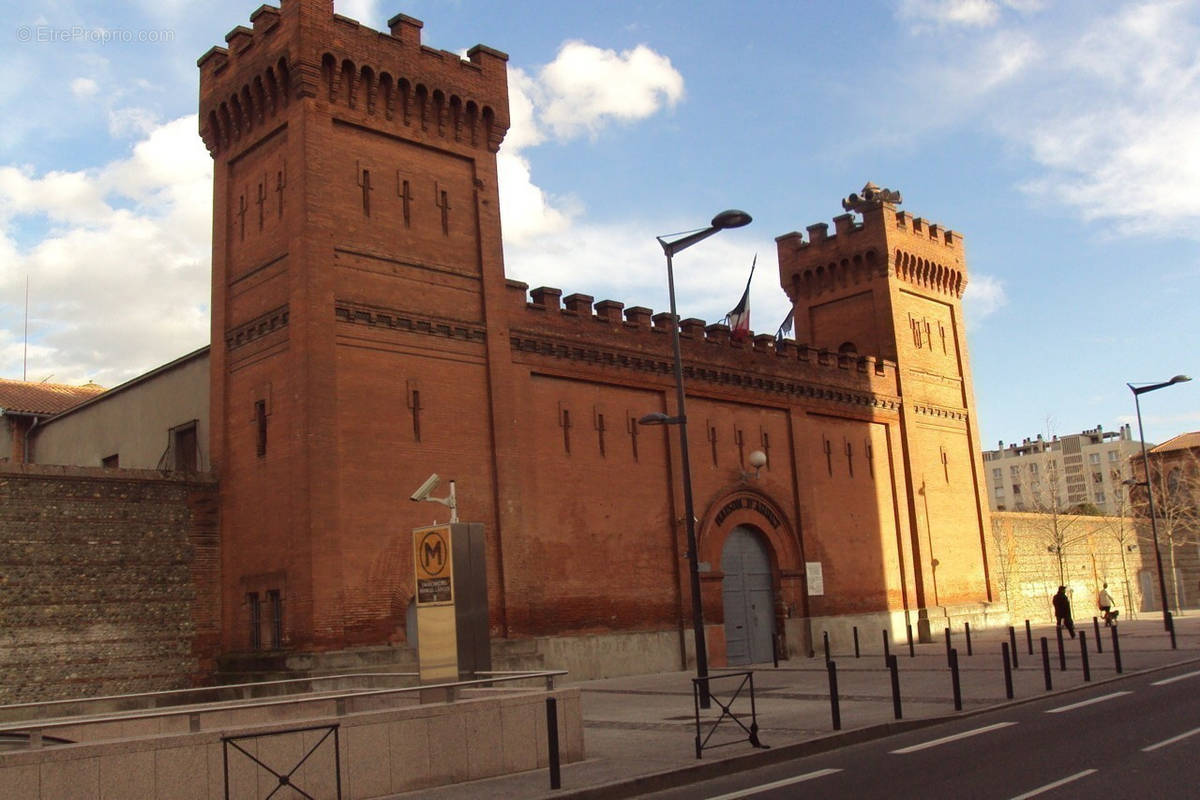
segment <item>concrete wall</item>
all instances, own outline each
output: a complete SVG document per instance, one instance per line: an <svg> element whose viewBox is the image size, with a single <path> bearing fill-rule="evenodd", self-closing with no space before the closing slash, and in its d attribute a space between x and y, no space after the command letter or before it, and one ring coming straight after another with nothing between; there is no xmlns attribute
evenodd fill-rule
<svg viewBox="0 0 1200 800"><path fill-rule="evenodd" d="M168 478L152 472L0 464L0 687L0 703L188 687L213 668L218 625L217 586L218 551L215 486L211 480Z"/></svg>
<svg viewBox="0 0 1200 800"><path fill-rule="evenodd" d="M311 748L314 752L292 778L297 786L316 798L336 796L334 737L318 744L325 731L269 735L299 725L339 725L336 742L340 765L342 797L359 800L548 766L544 691L523 693L499 693L462 701L341 715L331 708L297 723L265 724L279 718L270 707L258 709L258 724L226 722L220 729L193 732L183 731L138 731L120 740L0 753L0 795L9 800L54 800L83 797L157 798L176 797L226 798L222 736L256 734L260 737L238 742L243 749L279 773L290 771ZM584 759L581 705L579 689L560 689L548 694L558 698L560 757L566 764ZM230 797L266 797L279 782L243 752L228 748Z"/></svg>
<svg viewBox="0 0 1200 800"><path fill-rule="evenodd" d="M154 469L174 469L171 429L195 421L198 458L194 470L205 471L210 467L208 447L209 423L209 357L206 349L188 355L101 395L73 410L43 423L33 432L30 463L87 466L100 466L104 458L116 454L121 468Z"/></svg>

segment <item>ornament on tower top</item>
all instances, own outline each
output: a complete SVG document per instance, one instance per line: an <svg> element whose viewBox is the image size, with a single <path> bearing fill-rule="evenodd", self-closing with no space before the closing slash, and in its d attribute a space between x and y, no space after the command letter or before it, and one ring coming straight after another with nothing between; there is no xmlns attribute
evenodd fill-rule
<svg viewBox="0 0 1200 800"><path fill-rule="evenodd" d="M883 203L895 205L903 202L900 192L887 189L882 189L868 181L859 193L852 193L846 198L842 200L842 206L845 211L851 211L861 213L866 209L876 207Z"/></svg>

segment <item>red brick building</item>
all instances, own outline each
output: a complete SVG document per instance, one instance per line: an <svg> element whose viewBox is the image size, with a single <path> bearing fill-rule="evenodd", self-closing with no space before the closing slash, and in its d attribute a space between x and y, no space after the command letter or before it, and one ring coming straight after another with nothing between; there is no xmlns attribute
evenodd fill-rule
<svg viewBox="0 0 1200 800"><path fill-rule="evenodd" d="M509 126L505 54L481 45L465 59L420 45L421 22L399 14L384 34L334 14L331 0L284 0L280 9L263 6L201 59L200 132L215 161L211 381L211 459L220 481L223 570L223 649L309 652L402 642L411 593L410 529L431 522L439 507L409 503L408 495L432 471L457 481L460 518L486 525L491 629L497 648L522 642L544 662L595 671L680 667L691 626L677 446L672 428L638 428L639 416L673 409L669 314L507 280L503 264L495 155ZM869 622L892 627L993 613L976 420L961 307L967 272L960 236L895 209L898 198L869 188L836 223L778 237L780 284L795 304L796 342L764 336L736 343L725 326L681 321L704 611L712 664L769 659L773 641L804 651L814 626ZM759 449L768 465L753 475L747 457Z"/></svg>

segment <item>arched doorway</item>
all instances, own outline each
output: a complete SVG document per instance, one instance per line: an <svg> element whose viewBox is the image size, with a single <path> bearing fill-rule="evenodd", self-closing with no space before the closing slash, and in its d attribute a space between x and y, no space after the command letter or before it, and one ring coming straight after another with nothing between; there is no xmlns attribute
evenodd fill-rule
<svg viewBox="0 0 1200 800"><path fill-rule="evenodd" d="M737 526L729 533L722 550L721 565L723 574L722 588L727 659L730 666L772 661L774 630L774 594L770 559L765 539L759 532L747 526Z"/></svg>

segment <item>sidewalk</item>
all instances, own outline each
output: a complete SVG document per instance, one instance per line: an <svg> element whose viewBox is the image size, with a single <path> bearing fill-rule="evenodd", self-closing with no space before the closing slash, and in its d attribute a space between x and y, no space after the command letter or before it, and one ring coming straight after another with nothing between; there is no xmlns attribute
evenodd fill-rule
<svg viewBox="0 0 1200 800"><path fill-rule="evenodd" d="M403 794L395 797L440 800L473 800L477 798L605 798L634 797L697 780L834 748L991 707L1037 698L1047 694L1039 638L1047 637L1054 693L1084 686L1080 640L1063 639L1067 670L1061 671L1054 625L1033 625L1034 654L1030 656L1022 620L1017 630L1017 669L1013 669L1014 701L1006 700L1001 643L1008 640L1008 630L973 631L970 657L962 629L952 633L952 644L958 651L963 712L955 712L944 635L940 630L933 644L916 645L913 658L904 642L891 648L898 661L903 721L895 721L890 675L883 658L878 634L862 637L861 657L835 651L842 730L832 728L828 673L819 641L817 656L745 668L752 669L759 741L770 749L755 749L742 729L726 717L707 744L729 743L695 756L696 726L691 671L605 679L575 683L582 691L586 761L562 766L560 790L551 791L547 769ZM1138 621L1122 621L1119 630L1120 653L1124 675L1200 659L1200 615L1176 619L1177 650L1173 650L1160 618L1146 612ZM1090 617L1076 628L1086 634L1092 684L1116 677L1110 630L1100 624L1103 651L1098 653ZM740 680L714 680L712 709L701 711L702 735L706 737L717 719ZM751 724L748 688L730 706L747 727ZM713 675L737 670L713 670Z"/></svg>

